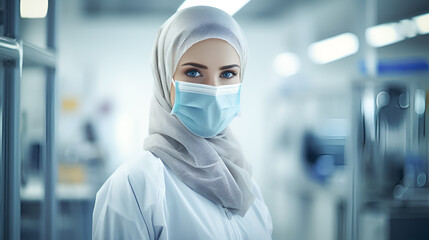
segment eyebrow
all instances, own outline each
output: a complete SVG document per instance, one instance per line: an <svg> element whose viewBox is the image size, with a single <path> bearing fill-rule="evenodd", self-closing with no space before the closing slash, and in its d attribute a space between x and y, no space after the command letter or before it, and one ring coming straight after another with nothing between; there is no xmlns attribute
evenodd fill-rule
<svg viewBox="0 0 429 240"><path fill-rule="evenodd" d="M208 69L208 67L204 65L199 64L197 63L189 62L181 65L184 66L192 66L203 69ZM240 68L240 66L236 64L231 64L233 65L228 65L220 67L219 69L222 70L228 69L236 67Z"/></svg>
<svg viewBox="0 0 429 240"><path fill-rule="evenodd" d="M188 65L203 69L208 69L208 68L207 66L195 63L190 62L188 63L182 64L182 66L184 66Z"/></svg>
<svg viewBox="0 0 429 240"><path fill-rule="evenodd" d="M236 64L231 64L233 65L227 65L220 68L220 70L223 70L232 68L236 67L240 68L240 66Z"/></svg>

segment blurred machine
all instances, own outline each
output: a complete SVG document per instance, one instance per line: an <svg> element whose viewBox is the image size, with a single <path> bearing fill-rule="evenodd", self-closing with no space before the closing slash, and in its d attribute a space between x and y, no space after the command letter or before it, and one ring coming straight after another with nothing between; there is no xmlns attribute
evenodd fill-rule
<svg viewBox="0 0 429 240"><path fill-rule="evenodd" d="M425 76L412 77L381 78L355 83L354 94L352 139L353 189L352 204L350 208L352 219L352 239L367 240L393 240L402 239L425 240L429 239L429 185L427 180L428 176L428 146L429 120L426 116L428 111L428 97L429 85Z"/></svg>

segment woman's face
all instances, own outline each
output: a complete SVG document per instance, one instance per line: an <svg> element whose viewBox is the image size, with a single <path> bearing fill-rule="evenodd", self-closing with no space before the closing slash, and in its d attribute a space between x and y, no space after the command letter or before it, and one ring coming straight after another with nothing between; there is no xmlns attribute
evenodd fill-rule
<svg viewBox="0 0 429 240"><path fill-rule="evenodd" d="M204 84L215 86L233 84L241 83L240 68L240 60L238 55L234 48L230 44L223 40L219 39L207 39L197 43L192 46L184 53L179 61L173 77L175 81L180 81ZM172 82L170 94L170 98L172 105L174 105L175 93L175 87Z"/></svg>

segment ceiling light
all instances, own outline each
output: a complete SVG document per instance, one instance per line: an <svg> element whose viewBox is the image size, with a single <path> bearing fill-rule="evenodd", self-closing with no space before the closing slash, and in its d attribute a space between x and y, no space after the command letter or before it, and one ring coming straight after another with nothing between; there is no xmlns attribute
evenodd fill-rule
<svg viewBox="0 0 429 240"><path fill-rule="evenodd" d="M418 30L420 34L425 34L429 33L429 13L427 13L422 15L414 17L412 20L416 23L417 27Z"/></svg>
<svg viewBox="0 0 429 240"><path fill-rule="evenodd" d="M290 52L285 52L276 56L274 60L274 68L277 74L283 77L286 77L291 76L297 73L300 69L301 65L299 57L295 54Z"/></svg>
<svg viewBox="0 0 429 240"><path fill-rule="evenodd" d="M22 18L42 18L46 17L47 12L48 8L48 0L21 0L20 3L20 14Z"/></svg>
<svg viewBox="0 0 429 240"><path fill-rule="evenodd" d="M345 57L353 54L357 52L359 48L359 43L358 39L356 35L352 33L346 33L333 37L320 41L311 44L308 49L308 54L311 60L319 64L323 64L331 62Z"/></svg>
<svg viewBox="0 0 429 240"><path fill-rule="evenodd" d="M388 24L376 25L378 26L369 27L366 31L366 40L369 45L373 47L380 47L392 44L400 41L404 39L404 35L403 37L399 32L397 23L386 23Z"/></svg>
<svg viewBox="0 0 429 240"><path fill-rule="evenodd" d="M228 13L228 14L233 15L237 12L251 0L211 0L213 1L207 0L187 0L177 9L179 10L190 7L197 6L209 6L218 8Z"/></svg>
<svg viewBox="0 0 429 240"><path fill-rule="evenodd" d="M403 36L409 38L415 37L418 33L417 26L415 22L408 19L400 20L397 26L397 30L401 36Z"/></svg>

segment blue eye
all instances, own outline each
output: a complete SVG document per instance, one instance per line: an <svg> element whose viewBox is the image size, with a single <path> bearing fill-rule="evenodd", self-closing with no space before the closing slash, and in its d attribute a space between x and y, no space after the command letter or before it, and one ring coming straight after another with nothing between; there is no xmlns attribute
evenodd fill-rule
<svg viewBox="0 0 429 240"><path fill-rule="evenodd" d="M228 71L227 72L223 72L221 75L222 78L226 78L228 79L233 78L236 74L232 72Z"/></svg>
<svg viewBox="0 0 429 240"><path fill-rule="evenodd" d="M187 76L188 76L193 78L201 76L201 75L198 71L194 70L190 70L185 73Z"/></svg>

